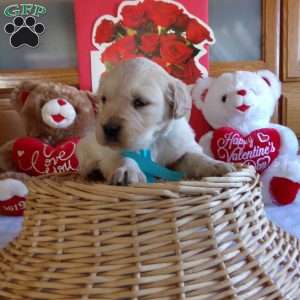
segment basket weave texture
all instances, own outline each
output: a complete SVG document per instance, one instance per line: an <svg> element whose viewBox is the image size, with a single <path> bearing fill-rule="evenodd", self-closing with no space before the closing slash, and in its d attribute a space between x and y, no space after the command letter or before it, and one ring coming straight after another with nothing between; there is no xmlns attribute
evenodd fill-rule
<svg viewBox="0 0 300 300"><path fill-rule="evenodd" d="M83 300L94 299L161 299L219 300L234 299L257 300L300 299L300 242L266 220L261 197L261 189L258 177L251 167L222 177L205 178L201 181L188 181L177 183L161 183L131 187L121 187L87 183L65 178L60 180L36 178L29 182L30 196L27 202L23 229L19 237L0 253L0 299L46 300L73 299Z"/></svg>

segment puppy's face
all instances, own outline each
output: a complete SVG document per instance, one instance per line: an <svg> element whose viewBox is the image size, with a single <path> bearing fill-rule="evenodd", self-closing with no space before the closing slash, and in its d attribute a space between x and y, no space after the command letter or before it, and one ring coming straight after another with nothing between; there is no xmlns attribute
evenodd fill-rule
<svg viewBox="0 0 300 300"><path fill-rule="evenodd" d="M185 86L180 82L172 77L159 66L146 59L135 59L126 62L120 65L102 78L97 97L100 103L100 107L97 122L96 135L99 143L117 149L124 149L137 150L150 147L154 140L168 125L170 120L184 116L190 108L191 103L190 98Z"/></svg>

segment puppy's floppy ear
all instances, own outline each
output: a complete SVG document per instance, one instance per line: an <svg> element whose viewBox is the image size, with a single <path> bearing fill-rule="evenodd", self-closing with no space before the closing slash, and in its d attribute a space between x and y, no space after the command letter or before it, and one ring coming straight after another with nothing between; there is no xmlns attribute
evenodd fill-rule
<svg viewBox="0 0 300 300"><path fill-rule="evenodd" d="M205 102L208 91L214 79L210 77L206 77L208 78L199 78L196 82L192 90L192 98L195 105L200 111L202 107Z"/></svg>
<svg viewBox="0 0 300 300"><path fill-rule="evenodd" d="M281 83L278 78L275 74L268 70L261 70L257 72L257 76L258 74L265 82L269 87L270 88L275 101L277 101L279 98L281 94Z"/></svg>
<svg viewBox="0 0 300 300"><path fill-rule="evenodd" d="M11 93L10 99L11 97L11 103L16 110L16 111L20 112L25 104L30 94L38 85L38 83L37 82L29 81L23 81L16 87L14 89Z"/></svg>
<svg viewBox="0 0 300 300"><path fill-rule="evenodd" d="M180 118L184 116L188 115L191 109L192 103L191 97L188 89L186 85L182 82L179 80L175 79L168 85L168 89L166 97L168 103L170 107L170 114L172 118Z"/></svg>

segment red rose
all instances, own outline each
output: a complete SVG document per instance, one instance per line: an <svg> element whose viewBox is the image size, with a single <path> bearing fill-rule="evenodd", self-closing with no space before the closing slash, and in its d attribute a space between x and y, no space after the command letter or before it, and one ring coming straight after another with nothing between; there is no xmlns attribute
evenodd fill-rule
<svg viewBox="0 0 300 300"><path fill-rule="evenodd" d="M106 42L110 42L113 40L115 31L115 26L113 22L109 20L105 20L105 18L98 26L96 30L95 42L100 44Z"/></svg>
<svg viewBox="0 0 300 300"><path fill-rule="evenodd" d="M202 77L203 74L201 72L196 66L193 58L191 58L186 64L180 65L173 65L170 73L175 77L181 80L187 84L194 84L199 77Z"/></svg>
<svg viewBox="0 0 300 300"><path fill-rule="evenodd" d="M114 48L114 44L111 45L105 49L101 56L101 60L103 63L108 62L112 63L113 64L118 63L120 61L120 57L118 49L115 46Z"/></svg>
<svg viewBox="0 0 300 300"><path fill-rule="evenodd" d="M163 43L174 41L178 41L179 40L184 41L184 39L180 39L182 38L177 36L178 35L172 34L168 34L164 35L161 35L160 40Z"/></svg>
<svg viewBox="0 0 300 300"><path fill-rule="evenodd" d="M184 31L185 31L190 20L191 20L189 16L185 14L182 14L178 16L175 25L174 23L174 27L175 27Z"/></svg>
<svg viewBox="0 0 300 300"><path fill-rule="evenodd" d="M115 64L125 59L132 58L136 55L136 51L137 47L134 36L125 36L117 41L107 48L105 50L102 55L101 59L103 63L108 62Z"/></svg>
<svg viewBox="0 0 300 300"><path fill-rule="evenodd" d="M186 43L186 39L180 36L178 36L174 34L167 34L165 35L160 35L160 43L178 42Z"/></svg>
<svg viewBox="0 0 300 300"><path fill-rule="evenodd" d="M118 40L115 44L115 46L119 48L120 54L121 52L124 56L127 53L135 53L137 48L136 42L135 40L135 36L126 36Z"/></svg>
<svg viewBox="0 0 300 300"><path fill-rule="evenodd" d="M187 39L191 41L192 43L197 44L205 40L212 41L213 41L212 36L211 38L209 30L205 28L202 24L198 23L198 21L194 19L192 19L189 23L187 27Z"/></svg>
<svg viewBox="0 0 300 300"><path fill-rule="evenodd" d="M162 2L160 1L153 1L148 0L147 3L147 10L149 17L156 25L164 27L169 27L175 23L178 16L183 13L181 11L175 4Z"/></svg>
<svg viewBox="0 0 300 300"><path fill-rule="evenodd" d="M161 57L157 56L155 57L150 58L156 63L160 65L162 67L168 72L170 73L171 71L171 65L164 61Z"/></svg>
<svg viewBox="0 0 300 300"><path fill-rule="evenodd" d="M192 57L193 54L193 50L186 45L185 43L178 39L174 39L173 37L162 37L161 40L160 54L163 60L170 63L177 64L181 64L185 62Z"/></svg>
<svg viewBox="0 0 300 300"><path fill-rule="evenodd" d="M160 37L158 34L144 34L146 35L142 35L141 39L141 43L140 48L143 52L147 53L151 53L158 49Z"/></svg>
<svg viewBox="0 0 300 300"><path fill-rule="evenodd" d="M145 6L142 2L137 5L128 5L124 7L122 11L122 15L123 19L122 22L125 27L136 29L145 24L147 21L146 11Z"/></svg>

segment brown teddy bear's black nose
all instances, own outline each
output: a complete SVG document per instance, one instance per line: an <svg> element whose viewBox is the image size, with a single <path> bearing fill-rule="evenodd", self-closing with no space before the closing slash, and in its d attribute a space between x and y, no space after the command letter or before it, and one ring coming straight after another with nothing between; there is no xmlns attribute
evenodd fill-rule
<svg viewBox="0 0 300 300"><path fill-rule="evenodd" d="M117 140L121 130L121 125L116 123L110 122L104 125L103 126L103 131L105 135L108 140Z"/></svg>

